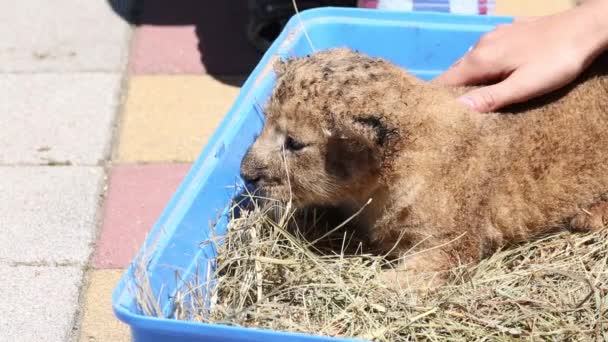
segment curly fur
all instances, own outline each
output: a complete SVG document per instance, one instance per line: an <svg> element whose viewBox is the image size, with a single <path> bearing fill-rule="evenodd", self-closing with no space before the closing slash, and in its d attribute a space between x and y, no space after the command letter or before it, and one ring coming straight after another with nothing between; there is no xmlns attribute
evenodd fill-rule
<svg viewBox="0 0 608 342"><path fill-rule="evenodd" d="M339 48L281 62L276 68L277 83L266 108L266 121L263 131L249 150L241 165L242 177L263 189L271 196L286 200L291 199L300 207L319 205L338 207L352 214L372 198L357 223L364 228L370 240L382 251L399 258L407 252L429 251L404 260L401 269L412 272L445 270L457 264L474 262L508 243L518 243L572 224L576 230L601 229L608 212L601 198L608 190L608 58L602 56L573 84L550 95L525 104L511 107L501 113L482 114L471 111L455 99L466 89L450 89L417 79L401 68L383 59L375 58L344 48Z"/></svg>

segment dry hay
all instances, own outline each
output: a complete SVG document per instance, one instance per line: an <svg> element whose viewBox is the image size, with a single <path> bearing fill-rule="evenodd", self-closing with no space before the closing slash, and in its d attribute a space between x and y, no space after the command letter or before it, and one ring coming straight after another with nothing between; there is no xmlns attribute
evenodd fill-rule
<svg viewBox="0 0 608 342"><path fill-rule="evenodd" d="M331 234L312 232L307 228L320 221L315 218L306 225L275 203L264 208L253 205L233 217L221 244L214 239L203 243L213 243L219 252L214 275L214 287L195 279L185 284L174 297L175 310L171 316L178 319L334 336L363 338L381 341L438 340L511 340L521 338L539 340L608 340L608 231L585 235L564 233L505 250L469 269L461 268L453 271L454 280L431 295L419 296L407 289L397 291L389 290L378 276L387 262L382 257L364 253L341 229L330 230ZM347 246L357 246L353 252Z"/></svg>

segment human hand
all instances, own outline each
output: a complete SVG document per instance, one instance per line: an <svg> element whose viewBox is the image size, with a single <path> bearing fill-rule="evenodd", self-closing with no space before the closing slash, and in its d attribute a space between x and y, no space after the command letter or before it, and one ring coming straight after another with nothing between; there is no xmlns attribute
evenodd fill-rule
<svg viewBox="0 0 608 342"><path fill-rule="evenodd" d="M582 5L571 10L550 16L516 19L512 24L500 25L494 30L484 35L472 49L443 74L433 81L441 84L456 86L486 84L490 85L478 88L463 95L460 100L473 109L480 112L494 111L508 105L525 101L561 88L572 81L602 52L608 47L608 20L603 19L608 13L608 0L588 0Z"/></svg>

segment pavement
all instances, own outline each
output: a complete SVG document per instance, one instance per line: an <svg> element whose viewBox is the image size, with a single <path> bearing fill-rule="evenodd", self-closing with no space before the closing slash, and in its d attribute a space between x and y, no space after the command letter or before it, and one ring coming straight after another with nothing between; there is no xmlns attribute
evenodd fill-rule
<svg viewBox="0 0 608 342"><path fill-rule="evenodd" d="M243 1L214 1L184 0L170 4L161 0L148 0L127 11L134 4L127 0L95 1L63 0L45 1L4 1L0 19L6 29L0 31L0 228L0 296L4 301L5 313L0 316L0 341L130 341L129 329L114 317L111 308L111 292L155 221L211 134L238 94L240 84L260 57L246 42L243 32L246 15ZM498 14L535 15L550 13L572 6L574 0L498 0Z"/></svg>

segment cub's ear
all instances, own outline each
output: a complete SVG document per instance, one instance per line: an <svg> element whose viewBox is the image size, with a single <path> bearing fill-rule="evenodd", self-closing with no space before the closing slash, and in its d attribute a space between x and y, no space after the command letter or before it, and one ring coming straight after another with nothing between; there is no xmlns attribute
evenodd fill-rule
<svg viewBox="0 0 608 342"><path fill-rule="evenodd" d="M326 170L344 180L362 177L364 173L376 168L380 165L382 158L382 154L379 148L373 144L368 143L367 139L362 137L351 129L351 127L343 127L333 135L329 136L325 156Z"/></svg>
<svg viewBox="0 0 608 342"><path fill-rule="evenodd" d="M365 115L361 116L350 116L345 119L348 121L341 125L340 129L329 137L327 149L327 164L334 174L347 179L368 171L379 166L390 151L389 144L397 138L398 134L397 130L390 128L381 115Z"/></svg>
<svg viewBox="0 0 608 342"><path fill-rule="evenodd" d="M384 147L394 139L398 137L398 131L387 124L385 119L380 115L371 114L373 115L365 115L354 117L352 125L352 133L356 136L364 139L370 146L373 145Z"/></svg>
<svg viewBox="0 0 608 342"><path fill-rule="evenodd" d="M273 69L277 77L278 78L284 74L287 68L288 61L283 59L279 57L273 64Z"/></svg>

